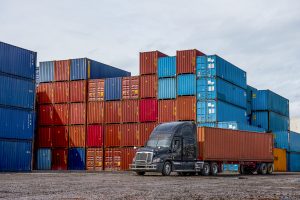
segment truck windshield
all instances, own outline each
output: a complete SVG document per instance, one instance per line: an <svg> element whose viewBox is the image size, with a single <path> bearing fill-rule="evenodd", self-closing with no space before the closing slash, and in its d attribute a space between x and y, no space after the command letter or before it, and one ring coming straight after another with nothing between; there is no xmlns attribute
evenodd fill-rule
<svg viewBox="0 0 300 200"><path fill-rule="evenodd" d="M146 146L149 147L170 147L171 141L171 137L167 136L165 136L159 135L161 136L152 137L148 140Z"/></svg>

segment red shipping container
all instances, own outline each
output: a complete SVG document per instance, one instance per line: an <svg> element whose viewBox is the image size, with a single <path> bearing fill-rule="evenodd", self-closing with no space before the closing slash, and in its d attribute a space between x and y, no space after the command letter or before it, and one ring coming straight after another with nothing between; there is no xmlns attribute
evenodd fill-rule
<svg viewBox="0 0 300 200"><path fill-rule="evenodd" d="M169 122L176 121L176 100L159 100L158 103L158 122L162 123L165 122Z"/></svg>
<svg viewBox="0 0 300 200"><path fill-rule="evenodd" d="M96 79L92 80L89 80L88 83L88 101L104 101L104 88L105 80L103 79Z"/></svg>
<svg viewBox="0 0 300 200"><path fill-rule="evenodd" d="M67 164L68 154L68 150L66 149L53 149L52 152L52 170L67 170Z"/></svg>
<svg viewBox="0 0 300 200"><path fill-rule="evenodd" d="M56 127L52 127L52 146L55 148L63 147L66 148L68 147L68 126L54 126Z"/></svg>
<svg viewBox="0 0 300 200"><path fill-rule="evenodd" d="M205 54L195 49L191 49L193 50L185 50L177 51L176 56L176 62L177 74L192 73L196 73L196 60L197 56L201 56L205 55Z"/></svg>
<svg viewBox="0 0 300 200"><path fill-rule="evenodd" d="M38 138L37 142L37 146L40 148L51 148L52 146L52 135L51 130L53 130L49 127L39 127L38 130L38 134L37 138Z"/></svg>
<svg viewBox="0 0 300 200"><path fill-rule="evenodd" d="M140 52L140 73L141 75L146 74L155 74L157 73L158 59L160 57L164 57L168 56L158 51L151 51L149 52Z"/></svg>
<svg viewBox="0 0 300 200"><path fill-rule="evenodd" d="M87 146L90 147L99 147L103 146L103 126L101 125L90 125L88 126L87 135Z"/></svg>
<svg viewBox="0 0 300 200"><path fill-rule="evenodd" d="M39 125L52 125L53 123L53 105L41 105L39 106L38 107L38 121Z"/></svg>
<svg viewBox="0 0 300 200"><path fill-rule="evenodd" d="M105 149L105 167L104 169L108 171L117 171L121 170L121 164L122 150L119 148L109 148Z"/></svg>
<svg viewBox="0 0 300 200"><path fill-rule="evenodd" d="M53 105L53 125L68 125L69 123L69 104L57 104Z"/></svg>
<svg viewBox="0 0 300 200"><path fill-rule="evenodd" d="M133 159L136 153L137 149L132 148L128 147L129 148L122 148L122 152L121 165L121 170L129 170L129 165L132 164Z"/></svg>
<svg viewBox="0 0 300 200"><path fill-rule="evenodd" d="M122 99L138 99L139 97L139 76L133 76L131 77L123 77L122 80Z"/></svg>
<svg viewBox="0 0 300 200"><path fill-rule="evenodd" d="M86 126L84 125L77 125L73 126L70 126L69 129L69 147L85 147L86 135Z"/></svg>
<svg viewBox="0 0 300 200"><path fill-rule="evenodd" d="M87 115L88 124L97 124L104 123L104 101L99 101L101 102L88 102L88 117Z"/></svg>
<svg viewBox="0 0 300 200"><path fill-rule="evenodd" d="M37 103L39 104L43 104L52 103L53 101L53 84L51 83L40 83L37 88Z"/></svg>
<svg viewBox="0 0 300 200"><path fill-rule="evenodd" d="M192 96L181 96L183 97L178 97L176 100L176 119L179 121L187 121L185 120L191 121L195 121L196 119L196 97Z"/></svg>
<svg viewBox="0 0 300 200"><path fill-rule="evenodd" d="M121 101L111 101L109 102L105 102L105 122L108 123L120 123L121 121Z"/></svg>
<svg viewBox="0 0 300 200"><path fill-rule="evenodd" d="M70 124L86 124L86 104L84 103L74 103L70 104Z"/></svg>
<svg viewBox="0 0 300 200"><path fill-rule="evenodd" d="M69 102L69 82L56 82L51 84L53 84L54 101L53 99L54 104L55 103L65 103Z"/></svg>
<svg viewBox="0 0 300 200"><path fill-rule="evenodd" d="M104 157L102 148L87 148L87 155L86 162L87 170L96 171L102 171L103 169L103 159Z"/></svg>
<svg viewBox="0 0 300 200"><path fill-rule="evenodd" d="M121 146L139 146L139 134L140 136L139 129L139 124L121 124Z"/></svg>
<svg viewBox="0 0 300 200"><path fill-rule="evenodd" d="M110 125L105 125L104 134L104 143L105 147L117 147L121 145L121 129L120 124L112 124Z"/></svg>
<svg viewBox="0 0 300 200"><path fill-rule="evenodd" d="M71 81L70 84L70 102L86 102L87 94L87 84L86 80L83 80L79 81Z"/></svg>
<svg viewBox="0 0 300 200"><path fill-rule="evenodd" d="M157 76L155 75L145 75L140 77L140 84L141 98L156 98L157 96L157 86L158 88L157 82L158 84Z"/></svg>
<svg viewBox="0 0 300 200"><path fill-rule="evenodd" d="M57 81L69 81L70 79L70 60L62 60L58 61L55 61L54 66L54 80Z"/></svg>
<svg viewBox="0 0 300 200"><path fill-rule="evenodd" d="M157 121L158 115L158 101L155 99L144 99L140 100L140 122L146 122Z"/></svg>
<svg viewBox="0 0 300 200"><path fill-rule="evenodd" d="M140 146L144 146L154 128L158 125L156 122L151 122L153 123L141 123L140 126L140 138L139 136L140 142Z"/></svg>
<svg viewBox="0 0 300 200"><path fill-rule="evenodd" d="M121 104L122 104L122 114L121 118L123 123L126 122L139 122L139 100L123 100Z"/></svg>

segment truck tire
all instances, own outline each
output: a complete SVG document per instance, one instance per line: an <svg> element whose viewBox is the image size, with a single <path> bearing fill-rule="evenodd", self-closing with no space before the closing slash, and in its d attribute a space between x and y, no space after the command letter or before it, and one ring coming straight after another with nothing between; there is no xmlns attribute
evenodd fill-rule
<svg viewBox="0 0 300 200"><path fill-rule="evenodd" d="M261 163L258 171L258 174L265 175L267 174L268 169L266 163Z"/></svg>
<svg viewBox="0 0 300 200"><path fill-rule="evenodd" d="M246 174L245 169L246 168L242 165L241 164L239 168L239 172L241 175L245 175Z"/></svg>
<svg viewBox="0 0 300 200"><path fill-rule="evenodd" d="M267 166L267 174L272 174L273 172L273 164L272 163L268 163Z"/></svg>
<svg viewBox="0 0 300 200"><path fill-rule="evenodd" d="M145 175L145 172L141 171L137 171L136 174L139 176L141 176Z"/></svg>
<svg viewBox="0 0 300 200"><path fill-rule="evenodd" d="M211 163L210 169L211 167L210 172L210 173L212 176L216 176L218 173L218 167L217 163Z"/></svg>
<svg viewBox="0 0 300 200"><path fill-rule="evenodd" d="M163 166L162 173L163 176L169 176L171 174L172 170L172 164L170 162L166 161Z"/></svg>
<svg viewBox="0 0 300 200"><path fill-rule="evenodd" d="M201 174L204 176L208 176L210 173L210 165L208 163L204 163L203 168L201 171Z"/></svg>

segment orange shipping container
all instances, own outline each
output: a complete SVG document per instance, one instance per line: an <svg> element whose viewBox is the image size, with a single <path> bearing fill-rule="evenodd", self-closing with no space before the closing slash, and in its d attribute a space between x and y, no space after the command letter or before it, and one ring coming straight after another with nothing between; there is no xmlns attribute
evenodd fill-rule
<svg viewBox="0 0 300 200"><path fill-rule="evenodd" d="M43 104L52 103L53 101L53 84L51 83L40 83L37 88L37 103L39 104Z"/></svg>
<svg viewBox="0 0 300 200"><path fill-rule="evenodd" d="M199 150L198 160L217 161L222 161L235 162L240 161L273 162L273 135L270 133L261 133L241 131L226 129L213 128L203 127L198 127L197 132L197 138Z"/></svg>
<svg viewBox="0 0 300 200"><path fill-rule="evenodd" d="M194 73L196 73L196 60L197 56L201 56L206 55L201 52L195 49L191 49L193 50L185 50L177 51L176 56L176 62L177 74Z"/></svg>
<svg viewBox="0 0 300 200"><path fill-rule="evenodd" d="M183 97L178 97L176 100L176 120L180 121L191 120L195 121L196 119L196 97L192 96L181 96Z"/></svg>
<svg viewBox="0 0 300 200"><path fill-rule="evenodd" d="M59 61L55 61L54 66L54 80L57 81L69 81L70 79L70 60L63 60Z"/></svg>
<svg viewBox="0 0 300 200"><path fill-rule="evenodd" d="M83 80L79 81L71 81L70 84L70 102L86 102L87 94L87 87L86 80Z"/></svg>
<svg viewBox="0 0 300 200"><path fill-rule="evenodd" d="M68 125L69 123L69 104L57 104L53 105L53 125Z"/></svg>
<svg viewBox="0 0 300 200"><path fill-rule="evenodd" d="M106 148L105 151L105 167L104 169L108 171L117 171L121 170L121 166L122 150L119 148Z"/></svg>
<svg viewBox="0 0 300 200"><path fill-rule="evenodd" d="M121 124L121 146L139 146L139 124Z"/></svg>
<svg viewBox="0 0 300 200"><path fill-rule="evenodd" d="M111 101L109 102L105 102L105 122L108 123L120 123L121 121L121 101Z"/></svg>
<svg viewBox="0 0 300 200"><path fill-rule="evenodd" d="M112 124L110 125L105 125L104 134L104 143L105 147L117 147L121 145L121 129L120 124Z"/></svg>
<svg viewBox="0 0 300 200"><path fill-rule="evenodd" d="M69 82L57 82L53 83L50 84L53 84L53 90L54 98L53 102L56 103L64 103L69 102Z"/></svg>
<svg viewBox="0 0 300 200"><path fill-rule="evenodd" d="M70 104L70 124L86 124L86 104L84 103L74 103Z"/></svg>
<svg viewBox="0 0 300 200"><path fill-rule="evenodd" d="M144 75L140 77L140 82L141 98L156 98L157 96L157 81L158 83L157 76L155 75Z"/></svg>
<svg viewBox="0 0 300 200"><path fill-rule="evenodd" d="M88 124L97 124L104 123L104 101L99 101L101 102L88 102Z"/></svg>
<svg viewBox="0 0 300 200"><path fill-rule="evenodd" d="M140 52L140 73L141 75L146 74L156 74L157 72L158 58L160 57L164 57L168 56L158 51L151 51L149 52Z"/></svg>
<svg viewBox="0 0 300 200"><path fill-rule="evenodd" d="M122 148L122 152L121 165L121 170L129 170L129 165L132 164L133 159L136 153L137 149L132 148L128 147L130 148Z"/></svg>
<svg viewBox="0 0 300 200"><path fill-rule="evenodd" d="M273 150L274 158L274 171L279 172L286 172L287 170L287 158L286 154L287 154L285 149L274 148Z"/></svg>
<svg viewBox="0 0 300 200"><path fill-rule="evenodd" d="M168 122L176 121L176 100L159 100L158 103L158 121L159 123Z"/></svg>
<svg viewBox="0 0 300 200"><path fill-rule="evenodd" d="M122 104L122 109L121 107L122 113L122 114L121 118L123 123L130 122L139 122L139 100L123 100L121 104Z"/></svg>
<svg viewBox="0 0 300 200"><path fill-rule="evenodd" d="M87 153L86 162L87 170L96 171L102 171L103 169L103 152L102 148L87 148Z"/></svg>
<svg viewBox="0 0 300 200"><path fill-rule="evenodd" d="M70 126L69 129L69 147L85 147L86 133L86 126L82 125L77 125L73 126Z"/></svg>
<svg viewBox="0 0 300 200"><path fill-rule="evenodd" d="M139 76L133 76L131 77L123 77L122 80L122 99L138 99L139 97Z"/></svg>
<svg viewBox="0 0 300 200"><path fill-rule="evenodd" d="M92 80L89 80L88 83L88 101L104 101L104 79L96 79Z"/></svg>
<svg viewBox="0 0 300 200"><path fill-rule="evenodd" d="M153 130L157 125L156 121L151 123L141 123L140 126L140 130L139 128L140 135L139 140L140 144L138 145L143 146L144 146L146 142L149 138L150 135Z"/></svg>

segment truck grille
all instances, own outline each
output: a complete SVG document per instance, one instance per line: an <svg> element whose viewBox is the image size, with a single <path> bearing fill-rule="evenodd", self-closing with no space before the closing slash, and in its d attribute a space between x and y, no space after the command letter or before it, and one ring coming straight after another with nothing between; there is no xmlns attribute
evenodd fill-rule
<svg viewBox="0 0 300 200"><path fill-rule="evenodd" d="M138 164L148 164L152 162L153 153L151 152L138 152L136 155L135 163Z"/></svg>

